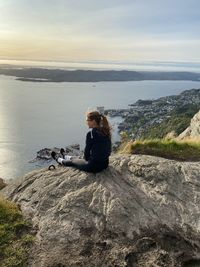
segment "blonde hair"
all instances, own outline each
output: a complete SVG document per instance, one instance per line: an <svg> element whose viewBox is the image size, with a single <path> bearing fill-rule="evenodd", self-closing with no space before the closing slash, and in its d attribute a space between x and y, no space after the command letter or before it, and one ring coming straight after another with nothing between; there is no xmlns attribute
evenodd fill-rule
<svg viewBox="0 0 200 267"><path fill-rule="evenodd" d="M97 111L91 111L87 113L87 118L90 120L95 120L95 121L97 124L99 128L99 129L103 134L104 135L109 137L110 139L111 137L111 128L108 121L106 116L102 114Z"/></svg>

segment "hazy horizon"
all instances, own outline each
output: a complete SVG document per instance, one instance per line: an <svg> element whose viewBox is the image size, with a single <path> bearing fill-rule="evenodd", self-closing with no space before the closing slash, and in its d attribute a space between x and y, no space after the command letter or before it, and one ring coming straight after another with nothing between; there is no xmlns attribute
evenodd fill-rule
<svg viewBox="0 0 200 267"><path fill-rule="evenodd" d="M26 60L0 60L0 68L5 66L9 68L18 67L34 67L55 69L60 68L60 69L73 70L79 69L86 70L115 70L150 71L175 71L182 72L180 71L200 72L200 61L193 61L195 62L187 61L137 61L133 62L119 61L106 61L88 60L77 62L79 61L50 61L48 60L44 61L38 60L34 61Z"/></svg>

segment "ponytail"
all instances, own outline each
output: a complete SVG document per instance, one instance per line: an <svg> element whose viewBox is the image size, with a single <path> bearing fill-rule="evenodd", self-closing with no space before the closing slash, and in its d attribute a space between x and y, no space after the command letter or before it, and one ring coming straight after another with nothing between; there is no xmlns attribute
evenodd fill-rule
<svg viewBox="0 0 200 267"><path fill-rule="evenodd" d="M106 116L102 114L101 115L101 122L100 129L102 133L110 138L111 138L111 128L109 124Z"/></svg>
<svg viewBox="0 0 200 267"><path fill-rule="evenodd" d="M104 135L110 138L111 138L111 128L108 121L106 116L102 114L97 111L92 111L88 113L87 112L87 117L91 120L95 120L97 124L99 127L99 129L102 133Z"/></svg>

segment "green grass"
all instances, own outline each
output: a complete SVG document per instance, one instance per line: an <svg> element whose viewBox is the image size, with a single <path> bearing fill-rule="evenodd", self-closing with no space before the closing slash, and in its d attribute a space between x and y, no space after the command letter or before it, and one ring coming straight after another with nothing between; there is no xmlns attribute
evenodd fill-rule
<svg viewBox="0 0 200 267"><path fill-rule="evenodd" d="M184 267L200 267L200 260L191 260L191 261L185 264Z"/></svg>
<svg viewBox="0 0 200 267"><path fill-rule="evenodd" d="M27 265L28 254L29 250L34 238L31 234L29 234L31 227L30 223L25 220L24 219L21 212L15 204L0 197L0 267L26 267Z"/></svg>
<svg viewBox="0 0 200 267"><path fill-rule="evenodd" d="M140 140L132 142L129 142L123 145L119 152L122 153L137 154L141 154L157 156L172 159L184 161L190 160L193 161L199 161L200 159L200 141L193 141L191 140L185 141L167 140L161 139L155 139L151 140Z"/></svg>

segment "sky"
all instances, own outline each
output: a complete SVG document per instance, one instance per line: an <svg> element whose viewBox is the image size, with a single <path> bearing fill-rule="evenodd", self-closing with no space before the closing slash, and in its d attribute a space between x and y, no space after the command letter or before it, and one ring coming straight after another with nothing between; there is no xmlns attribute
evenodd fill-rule
<svg viewBox="0 0 200 267"><path fill-rule="evenodd" d="M33 60L56 61L70 61L74 62L87 61L127 62L146 61L173 61L200 62L200 0L194 0L94 0L0 0L0 59Z"/></svg>

